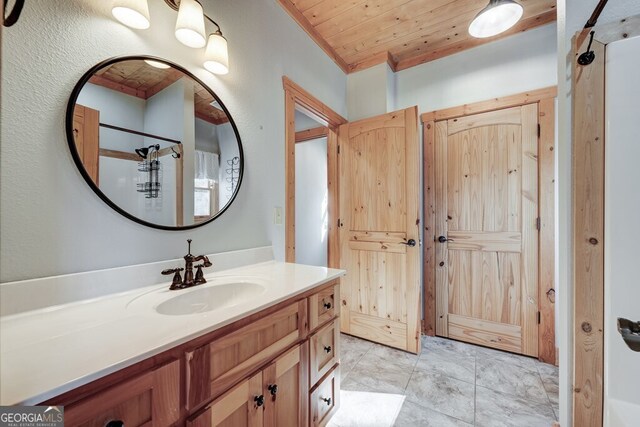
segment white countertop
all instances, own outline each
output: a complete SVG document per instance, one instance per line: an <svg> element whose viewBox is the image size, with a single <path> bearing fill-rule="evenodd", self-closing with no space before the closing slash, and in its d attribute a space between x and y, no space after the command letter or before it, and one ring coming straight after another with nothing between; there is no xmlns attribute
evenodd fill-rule
<svg viewBox="0 0 640 427"><path fill-rule="evenodd" d="M0 405L32 405L51 398L117 371L276 304L343 275L345 271L270 261L205 275L209 283L185 290L168 291L169 282L99 298L7 316L0 317ZM227 282L250 282L264 286L265 290L253 297L236 305L207 312L185 315L159 315L155 309L160 303L181 294L219 285Z"/></svg>

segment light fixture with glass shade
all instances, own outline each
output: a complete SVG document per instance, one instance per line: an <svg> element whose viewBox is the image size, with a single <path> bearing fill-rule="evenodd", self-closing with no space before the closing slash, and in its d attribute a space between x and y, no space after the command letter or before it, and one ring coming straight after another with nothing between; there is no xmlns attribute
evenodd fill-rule
<svg viewBox="0 0 640 427"><path fill-rule="evenodd" d="M229 64L228 45L219 25L205 13L202 5L199 0L164 0L166 4L178 13L175 29L175 36L182 43L191 48L202 48L206 46L203 65L205 69L215 74L227 74L229 70ZM150 25L149 10L147 0L115 0L112 10L113 16L123 24L136 29L147 29ZM205 19L216 27L216 31L206 36ZM167 67L164 63L151 60L145 60L149 65L159 68Z"/></svg>
<svg viewBox="0 0 640 427"><path fill-rule="evenodd" d="M175 30L175 35L178 40L185 45L192 48L201 48L205 46L206 42L206 38L204 17L203 6L196 0L180 0Z"/></svg>
<svg viewBox="0 0 640 427"><path fill-rule="evenodd" d="M112 14L118 21L127 26L136 29L147 29L150 25L150 18L147 0L117 0L112 9Z"/></svg>
<svg viewBox="0 0 640 427"><path fill-rule="evenodd" d="M228 73L229 69L228 46L227 41L222 34L220 30L219 30L214 33L210 34L205 53L204 68L211 72L211 73L224 75Z"/></svg>
<svg viewBox="0 0 640 427"><path fill-rule="evenodd" d="M494 36L506 31L515 25L521 18L523 14L523 8L520 4L513 0L490 0L488 5L481 11L478 14L471 23L469 27L469 34L474 37L479 38L486 38Z"/></svg>

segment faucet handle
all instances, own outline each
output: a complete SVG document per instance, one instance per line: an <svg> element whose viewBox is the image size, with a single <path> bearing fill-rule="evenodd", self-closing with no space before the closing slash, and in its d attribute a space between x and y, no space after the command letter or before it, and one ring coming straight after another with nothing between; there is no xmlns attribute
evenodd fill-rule
<svg viewBox="0 0 640 427"><path fill-rule="evenodd" d="M172 269L166 269L161 271L161 274L164 275L168 275L183 271L185 269L183 268L174 268Z"/></svg>
<svg viewBox="0 0 640 427"><path fill-rule="evenodd" d="M180 289L181 288L183 283L182 278L180 272L184 270L184 268L175 268L173 269L166 269L161 272L161 274L166 275L174 274L170 288L170 290Z"/></svg>
<svg viewBox="0 0 640 427"><path fill-rule="evenodd" d="M194 280L194 284L197 285L201 284L206 283L202 269L204 267L206 267L206 264L199 264L193 267L197 268Z"/></svg>

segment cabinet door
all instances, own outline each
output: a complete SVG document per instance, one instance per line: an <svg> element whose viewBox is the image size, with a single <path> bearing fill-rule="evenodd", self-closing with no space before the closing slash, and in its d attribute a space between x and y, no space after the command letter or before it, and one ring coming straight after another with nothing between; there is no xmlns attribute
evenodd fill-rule
<svg viewBox="0 0 640 427"><path fill-rule="evenodd" d="M249 379L241 383L217 399L201 414L186 423L188 427L263 427L264 405L267 398L262 391L263 388L262 371Z"/></svg>
<svg viewBox="0 0 640 427"><path fill-rule="evenodd" d="M128 427L144 426L149 427L162 427L174 424L180 417L180 364L178 360L153 371L146 373L100 392L75 404L65 407L65 423L71 426L94 427L103 427L112 421L121 422Z"/></svg>
<svg viewBox="0 0 640 427"><path fill-rule="evenodd" d="M304 372L304 363L307 343L292 349L277 359L263 371L263 391L266 398L264 427L289 426L308 426L308 415L307 402L305 396L308 389L308 379Z"/></svg>

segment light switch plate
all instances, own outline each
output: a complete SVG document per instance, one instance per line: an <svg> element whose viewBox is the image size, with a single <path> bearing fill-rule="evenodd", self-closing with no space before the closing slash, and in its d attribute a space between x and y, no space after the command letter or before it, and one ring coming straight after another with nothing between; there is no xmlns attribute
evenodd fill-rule
<svg viewBox="0 0 640 427"><path fill-rule="evenodd" d="M277 225L282 225L283 223L283 218L282 207L275 207L274 210L274 224Z"/></svg>

